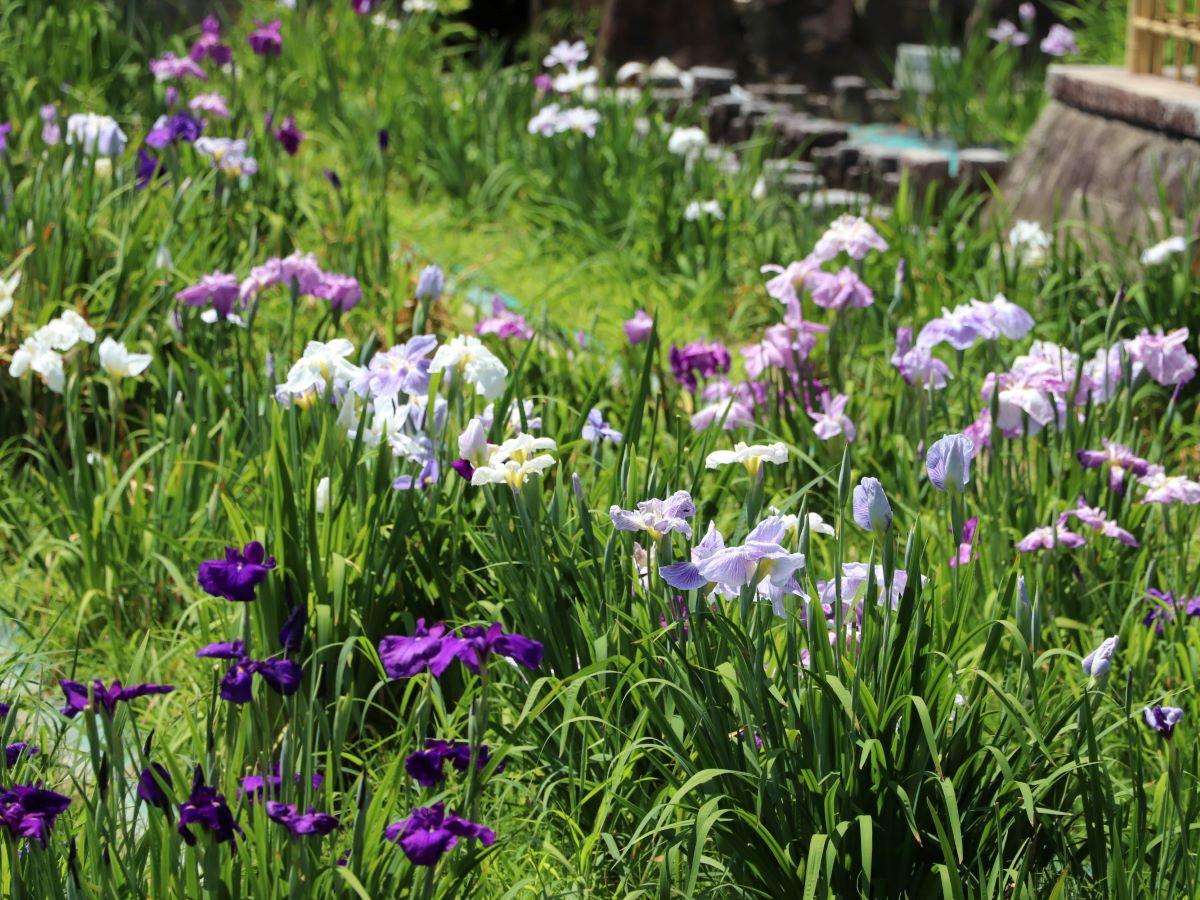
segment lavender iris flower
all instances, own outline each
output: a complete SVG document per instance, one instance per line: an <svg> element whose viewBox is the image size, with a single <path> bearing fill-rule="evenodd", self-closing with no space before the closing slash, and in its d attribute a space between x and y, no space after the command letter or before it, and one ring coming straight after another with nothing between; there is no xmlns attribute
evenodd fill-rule
<svg viewBox="0 0 1200 900"><path fill-rule="evenodd" d="M419 335L411 338L405 343L375 354L365 371L351 383L351 388L361 396L369 395L374 399L395 399L399 394L424 395L428 392L429 380L430 355L437 346L437 337L430 335Z"/></svg>
<svg viewBox="0 0 1200 900"><path fill-rule="evenodd" d="M45 104L40 109L40 117L43 122L42 138L43 142L50 146L57 145L61 140L61 129L58 123L58 112L55 104Z"/></svg>
<svg viewBox="0 0 1200 900"><path fill-rule="evenodd" d="M709 584L708 580L700 571L700 566L725 547L724 537L712 521L703 539L692 548L690 561L679 562L664 566L659 569L660 576L667 584L680 590L697 590Z"/></svg>
<svg viewBox="0 0 1200 900"><path fill-rule="evenodd" d="M1146 725L1156 731L1166 739L1170 739L1177 723L1182 720L1185 711L1180 708L1165 706L1156 703L1151 707L1144 708L1143 714Z"/></svg>
<svg viewBox="0 0 1200 900"><path fill-rule="evenodd" d="M1110 670L1112 659L1119 645L1119 636L1112 636L1107 638L1094 650L1083 659L1082 666L1084 673L1093 678L1100 678L1108 674Z"/></svg>
<svg viewBox="0 0 1200 900"><path fill-rule="evenodd" d="M299 813L296 806L275 801L268 801L265 806L268 817L274 821L285 826L293 836L325 836L341 827L337 817L327 813L319 812L311 807L304 813Z"/></svg>
<svg viewBox="0 0 1200 900"><path fill-rule="evenodd" d="M114 715L117 703L128 702L143 696L167 694L175 690L175 686L155 684L139 684L124 686L116 678L108 688L98 678L93 681L92 690L95 706L91 706L87 687L79 682L64 679L59 682L67 704L59 710L66 718L72 718L79 713L92 708L98 711L101 709L110 716Z"/></svg>
<svg viewBox="0 0 1200 900"><path fill-rule="evenodd" d="M970 466L974 453L974 445L971 439L961 434L944 435L930 447L926 455L926 466L929 478L936 488L953 492L961 491L970 482Z"/></svg>
<svg viewBox="0 0 1200 900"><path fill-rule="evenodd" d="M681 490L664 500L655 499L639 502L635 511L624 510L615 505L610 507L609 516L615 527L621 531L645 531L656 540L671 532L679 532L689 539L692 535L691 527L686 520L695 514L695 507L689 492Z"/></svg>
<svg viewBox="0 0 1200 900"><path fill-rule="evenodd" d="M864 591L871 573L870 567L864 562L843 563L841 579L820 580L816 584L820 604L831 607L836 604L839 588L843 604L855 607L855 601L859 599L860 592ZM882 604L886 601L893 610L898 609L900 601L908 585L908 573L900 569L895 570L891 584L886 586L884 577L885 573L882 565L875 565L874 570L875 582L879 590L877 602ZM926 582L926 578L922 575L922 585Z"/></svg>
<svg viewBox="0 0 1200 900"><path fill-rule="evenodd" d="M773 516L764 520L747 535L743 545L715 549L697 565L698 574L705 582L718 585L720 591L728 596L736 596L746 587L753 585L758 593L770 601L776 614L784 615L783 598L789 594L799 594L801 590L794 574L806 565L803 553L788 551L781 543L788 529L786 521L781 516Z"/></svg>
<svg viewBox="0 0 1200 900"><path fill-rule="evenodd" d="M234 547L225 547L225 560L208 560L200 564L197 579L199 584L208 594L234 602L250 602L256 599L256 588L276 565L275 557L266 557L264 546L256 540L246 544L241 553Z"/></svg>
<svg viewBox="0 0 1200 900"><path fill-rule="evenodd" d="M189 846L194 846L198 841L189 826L198 826L211 833L216 843L232 842L236 836L245 834L236 822L224 796L214 786L206 785L202 768L197 765L194 772L193 784L188 798L179 807L180 817L178 832Z"/></svg>
<svg viewBox="0 0 1200 900"><path fill-rule="evenodd" d="M0 793L0 820L14 838L29 838L36 841L40 846L45 846L56 819L71 804L68 797L36 785L14 785Z"/></svg>
<svg viewBox="0 0 1200 900"><path fill-rule="evenodd" d="M583 439L592 443L605 440L615 443L620 443L623 438L623 434L613 428L603 420L601 412L596 408L592 408L589 412L581 433Z"/></svg>
<svg viewBox="0 0 1200 900"><path fill-rule="evenodd" d="M445 278L443 270L435 264L426 266L420 273L416 290L416 299L423 302L435 302L444 290Z"/></svg>
<svg viewBox="0 0 1200 900"><path fill-rule="evenodd" d="M853 518L860 528L882 535L892 523L893 514L889 501L879 480L872 477L864 477L853 491Z"/></svg>
<svg viewBox="0 0 1200 900"><path fill-rule="evenodd" d="M456 845L459 838L478 839L485 846L492 846L496 837L493 831L481 825L469 821L453 812L446 814L443 802L430 807L414 808L409 818L389 825L385 831L385 838L399 845L413 865L430 866L436 865L443 855Z"/></svg>

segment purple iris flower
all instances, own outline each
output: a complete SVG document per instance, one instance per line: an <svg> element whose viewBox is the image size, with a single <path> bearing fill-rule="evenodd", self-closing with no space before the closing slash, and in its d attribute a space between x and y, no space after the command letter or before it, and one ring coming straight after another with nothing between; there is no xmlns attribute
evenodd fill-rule
<svg viewBox="0 0 1200 900"><path fill-rule="evenodd" d="M250 702L252 698L252 676L257 675L277 693L284 696L291 695L299 689L302 676L301 667L295 661L284 658L277 658L258 660L243 657L233 664L222 679L219 692L222 699L235 704L242 704Z"/></svg>
<svg viewBox="0 0 1200 900"><path fill-rule="evenodd" d="M1130 472L1139 478L1149 473L1150 465L1148 461L1136 455L1126 446L1104 439L1101 450L1084 449L1076 451L1076 458L1083 467L1089 469L1105 467L1108 471L1108 481L1110 489L1122 496L1125 491L1125 472Z"/></svg>
<svg viewBox="0 0 1200 900"><path fill-rule="evenodd" d="M434 263L425 267L420 273L415 295L418 300L425 302L433 302L439 297L444 289L445 279L443 270Z"/></svg>
<svg viewBox="0 0 1200 900"><path fill-rule="evenodd" d="M296 156L305 135L297 126L294 116L289 115L285 120L282 126L274 132L274 136L289 156Z"/></svg>
<svg viewBox="0 0 1200 900"><path fill-rule="evenodd" d="M292 609L279 632L279 641L284 650L290 653L298 652L301 648L303 641L305 627L307 623L307 608L302 602Z"/></svg>
<svg viewBox="0 0 1200 900"><path fill-rule="evenodd" d="M360 301L362 297L362 289L357 279L349 275L337 273L323 273L319 281L313 286L311 291L312 295L329 301L331 308L338 311L346 312L354 308Z"/></svg>
<svg viewBox="0 0 1200 900"><path fill-rule="evenodd" d="M379 129L377 136L377 140L378 146L381 152L387 152L390 142L390 136L387 129Z"/></svg>
<svg viewBox="0 0 1200 900"><path fill-rule="evenodd" d="M160 763L154 762L140 772L136 794L139 799L152 806L165 810L169 807L171 801L166 791L173 787L173 781L167 769Z"/></svg>
<svg viewBox="0 0 1200 900"><path fill-rule="evenodd" d="M873 291L862 281L854 270L844 266L838 273L829 273L821 271L813 273L809 281L811 295L814 303L818 306L839 311L851 308L861 308L871 306L874 300Z"/></svg>
<svg viewBox="0 0 1200 900"><path fill-rule="evenodd" d="M1040 49L1047 55L1059 57L1071 54L1077 54L1079 51L1073 31L1060 23L1055 23L1051 27L1047 35L1040 43Z"/></svg>
<svg viewBox="0 0 1200 900"><path fill-rule="evenodd" d="M195 656L199 658L230 659L239 659L245 656L245 648L244 643L240 638L230 642L218 642L207 644L196 651Z"/></svg>
<svg viewBox="0 0 1200 900"><path fill-rule="evenodd" d="M694 341L681 347L674 345L669 350L669 363L676 382L694 392L698 387L697 375L704 378L730 372L731 359L728 349L719 342Z"/></svg>
<svg viewBox="0 0 1200 900"><path fill-rule="evenodd" d="M470 764L470 746L468 742L462 741L455 742L437 739L427 739L423 750L415 751L406 758L405 767L408 774L422 787L434 787L443 782L445 777L443 769L445 762L449 761L458 772L465 772ZM490 751L486 744L478 747L477 760L477 769L484 769L490 760ZM502 771L505 763L501 763L497 768L497 772Z"/></svg>
<svg viewBox="0 0 1200 900"><path fill-rule="evenodd" d="M53 104L46 104L40 107L40 116L43 122L42 139L47 145L57 145L61 139L61 129L58 123L58 114L57 107Z"/></svg>
<svg viewBox="0 0 1200 900"><path fill-rule="evenodd" d="M283 780L281 776L279 762L272 763L270 774L258 774L245 776L240 780L239 795L245 798L250 805L264 800L278 797L282 787ZM313 773L310 780L313 790L319 790L324 782L324 776L318 773ZM303 784L303 776L298 772L293 775L293 782L298 785Z"/></svg>
<svg viewBox="0 0 1200 900"><path fill-rule="evenodd" d="M978 517L973 516L965 521L962 528L961 537L957 552L949 561L950 568L968 564L972 561L973 547L973 542L978 526Z"/></svg>
<svg viewBox="0 0 1200 900"><path fill-rule="evenodd" d="M246 544L241 553L235 547L225 547L225 560L208 560L200 564L197 579L199 584L208 594L234 602L250 602L256 599L256 586L265 580L270 570L276 567L275 557L266 557L263 545L256 540Z"/></svg>
<svg viewBox="0 0 1200 900"><path fill-rule="evenodd" d="M262 56L280 56L282 52L283 41L282 34L282 21L277 19L265 25L259 20L255 18L256 29L248 37L248 42L255 54Z"/></svg>
<svg viewBox="0 0 1200 900"><path fill-rule="evenodd" d="M412 636L385 636L380 642L379 653L385 672L392 679L409 678L427 670L435 677L439 677L458 654L460 640L441 623L437 623L426 629L425 619L417 619L416 628Z"/></svg>
<svg viewBox="0 0 1200 900"><path fill-rule="evenodd" d="M589 412L581 433L584 440L594 443L605 440L615 443L620 443L624 435L605 422L599 409L593 407Z"/></svg>
<svg viewBox="0 0 1200 900"><path fill-rule="evenodd" d="M1061 526L1043 526L1035 529L1027 535L1016 542L1015 547L1019 552L1026 553L1055 549L1057 546L1072 549L1082 546L1085 542L1083 537Z"/></svg>
<svg viewBox="0 0 1200 900"><path fill-rule="evenodd" d="M430 807L414 808L409 818L389 825L385 831L385 838L399 845L413 865L430 866L436 865L443 855L455 846L459 838L478 839L486 846L492 846L496 837L493 831L479 824L471 822L452 812L447 815L442 802Z"/></svg>
<svg viewBox="0 0 1200 900"><path fill-rule="evenodd" d="M639 502L635 511L625 510L615 505L610 507L609 516L618 531L645 531L656 540L669 533L679 532L690 539L693 530L686 520L695 514L695 507L689 492L680 490L665 499L652 499Z"/></svg>
<svg viewBox="0 0 1200 900"><path fill-rule="evenodd" d="M653 329L654 322L652 317L644 310L638 310L631 319L624 321L623 326L627 339L632 347L642 343L648 339Z"/></svg>
<svg viewBox="0 0 1200 900"><path fill-rule="evenodd" d="M1146 725L1156 731L1168 740L1172 737L1175 726L1183 717L1184 713L1183 709L1174 707L1164 706L1156 703L1151 707L1144 708L1143 713Z"/></svg>
<svg viewBox="0 0 1200 900"><path fill-rule="evenodd" d="M464 458L459 458L450 463L451 468L462 478L469 483L471 481L474 471L474 467L470 461Z"/></svg>
<svg viewBox="0 0 1200 900"><path fill-rule="evenodd" d="M0 155L6 152L8 144L7 141L8 136L11 132L13 127L11 122L0 123Z"/></svg>
<svg viewBox="0 0 1200 900"><path fill-rule="evenodd" d="M195 78L201 81L207 81L207 76L203 69L190 56L178 57L172 52L167 52L162 57L150 60L149 69L157 81L161 82L179 79Z"/></svg>
<svg viewBox="0 0 1200 900"><path fill-rule="evenodd" d="M0 718L6 717L11 710L11 706L7 703L0 702Z"/></svg>
<svg viewBox="0 0 1200 900"><path fill-rule="evenodd" d="M392 489L403 491L418 489L426 489L437 482L440 476L440 466L431 446L424 454L414 459L410 456L409 461L419 461L422 465L421 469L417 475L405 474L398 476L393 482Z"/></svg>
<svg viewBox="0 0 1200 900"><path fill-rule="evenodd" d="M142 148L139 148L134 170L135 178L135 189L139 191L143 190L151 184L155 178L164 177L167 171L163 162Z"/></svg>
<svg viewBox="0 0 1200 900"><path fill-rule="evenodd" d="M338 818L328 813L319 812L311 807L304 813L299 813L296 806L275 801L268 801L265 806L268 817L274 821L287 827L293 836L324 836L338 829L340 825Z"/></svg>
<svg viewBox="0 0 1200 900"><path fill-rule="evenodd" d="M323 176L327 181L335 190L340 191L342 187L342 182L337 172L331 169L323 169Z"/></svg>
<svg viewBox="0 0 1200 900"><path fill-rule="evenodd" d="M375 0L351 0L351 6L354 12L358 15L365 15L370 13L374 8L375 4Z"/></svg>
<svg viewBox="0 0 1200 900"><path fill-rule="evenodd" d="M29 744L25 742L16 742L8 744L5 748L5 754L6 764L8 768L13 768L22 757L30 757L40 753L40 748Z"/></svg>
<svg viewBox="0 0 1200 900"><path fill-rule="evenodd" d="M535 333L523 315L510 311L500 297L494 296L492 300L492 315L477 324L475 330L478 335L494 334L505 340L513 338L525 340L531 340Z"/></svg>
<svg viewBox="0 0 1200 900"><path fill-rule="evenodd" d="M405 343L375 354L367 368L350 386L361 396L370 395L375 400L395 399L400 393L423 396L428 392L430 357L437 345L437 337L432 335L419 335L411 338Z"/></svg>
<svg viewBox="0 0 1200 900"><path fill-rule="evenodd" d="M175 295L177 300L191 307L199 307L210 304L221 319L228 318L239 298L239 283L236 275L215 271L202 277L198 283L182 290Z"/></svg>
<svg viewBox="0 0 1200 900"><path fill-rule="evenodd" d="M189 52L191 59L198 62L207 57L219 66L227 65L232 59L232 50L220 40L221 26L216 17L210 15L203 20L201 27L201 35L193 44Z"/></svg>
<svg viewBox="0 0 1200 900"><path fill-rule="evenodd" d="M1151 588L1146 591L1146 601L1152 604L1152 609L1143 617L1143 623L1147 626L1153 625L1158 635L1163 633L1165 624L1174 623L1180 613L1189 618L1200 617L1200 597L1189 598L1185 596L1176 597L1174 593Z"/></svg>
<svg viewBox="0 0 1200 900"><path fill-rule="evenodd" d="M236 822L224 796L218 792L215 786L206 785L202 768L196 765L192 788L188 799L179 805L180 819L177 831L189 846L197 844L197 838L188 827L195 825L210 832L217 843L234 841L235 835L245 835ZM236 844L232 846L236 853Z"/></svg>
<svg viewBox="0 0 1200 900"><path fill-rule="evenodd" d="M146 143L157 149L172 143L184 142L193 143L203 133L203 124L188 113L182 111L172 115L160 124L156 125L147 136ZM157 142L151 140L152 137L156 138Z"/></svg>
<svg viewBox="0 0 1200 900"><path fill-rule="evenodd" d="M32 785L14 785L0 793L0 819L14 837L30 838L45 846L56 819L70 804L69 798L56 792L42 788L39 782Z"/></svg>
<svg viewBox="0 0 1200 900"><path fill-rule="evenodd" d="M478 674L490 654L506 657L528 669L536 669L541 663L545 647L539 642L519 634L505 633L500 623L495 623L487 628L472 626L463 627L457 655L469 670Z"/></svg>
<svg viewBox="0 0 1200 900"><path fill-rule="evenodd" d="M118 703L131 701L142 696L168 694L175 690L175 686L155 684L142 684L123 686L120 680L114 679L110 687L106 687L100 679L94 679L92 688L96 710L102 709L111 717L114 713ZM69 719L90 708L89 701L88 688L79 682L63 679L60 683L67 705L59 711Z"/></svg>

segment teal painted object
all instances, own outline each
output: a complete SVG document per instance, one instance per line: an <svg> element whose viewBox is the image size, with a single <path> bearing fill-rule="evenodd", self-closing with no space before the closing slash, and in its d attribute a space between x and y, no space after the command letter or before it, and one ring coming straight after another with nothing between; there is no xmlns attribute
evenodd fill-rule
<svg viewBox="0 0 1200 900"><path fill-rule="evenodd" d="M928 138L915 129L895 125L881 124L849 125L851 143L863 145L868 144L901 150L919 149L940 151L946 154L949 160L949 173L952 177L957 175L959 161L957 144L946 138Z"/></svg>

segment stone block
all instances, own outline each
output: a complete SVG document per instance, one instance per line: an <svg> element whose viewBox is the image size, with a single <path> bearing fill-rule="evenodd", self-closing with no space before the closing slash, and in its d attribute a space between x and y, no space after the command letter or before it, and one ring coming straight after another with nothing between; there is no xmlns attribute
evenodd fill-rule
<svg viewBox="0 0 1200 900"><path fill-rule="evenodd" d="M819 147L830 147L843 141L849 136L845 123L832 120L800 115L780 116L774 124L775 133L779 141L780 150L788 155L798 153L805 158L812 149Z"/></svg>
<svg viewBox="0 0 1200 900"><path fill-rule="evenodd" d="M978 189L986 189L989 179L994 183L998 183L1006 170L1009 160L1008 154L998 149L983 147L974 147L961 149L958 154L958 180L967 182Z"/></svg>
<svg viewBox="0 0 1200 900"><path fill-rule="evenodd" d="M705 118L708 125L708 131L711 138L718 141L727 141L732 140L730 133L733 120L743 114L746 103L744 98L735 94L724 94L713 98L709 101L705 109Z"/></svg>
<svg viewBox="0 0 1200 900"><path fill-rule="evenodd" d="M866 99L869 111L867 121L879 123L891 123L899 120L899 104L901 93L897 90L877 88L867 91Z"/></svg>
<svg viewBox="0 0 1200 900"><path fill-rule="evenodd" d="M852 75L836 76L832 81L832 113L835 118L846 122L861 123L868 121L868 110L867 97L868 83L864 78Z"/></svg>
<svg viewBox="0 0 1200 900"><path fill-rule="evenodd" d="M1047 88L1051 97L1067 105L1108 118L1176 136L1200 139L1200 86L1161 76L1132 74L1119 67L1071 65L1050 66L1047 77Z"/></svg>
<svg viewBox="0 0 1200 900"><path fill-rule="evenodd" d="M693 92L697 95L703 97L711 97L729 92L736 82L736 72L731 69L709 66L694 66L688 72Z"/></svg>

